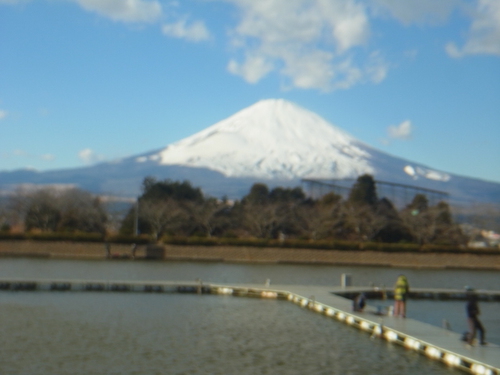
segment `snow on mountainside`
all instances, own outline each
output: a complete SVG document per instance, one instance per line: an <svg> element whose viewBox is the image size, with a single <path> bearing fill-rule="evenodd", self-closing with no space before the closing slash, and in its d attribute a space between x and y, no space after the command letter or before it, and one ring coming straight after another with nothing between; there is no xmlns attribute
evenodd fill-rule
<svg viewBox="0 0 500 375"><path fill-rule="evenodd" d="M272 186L294 187L300 185L303 178L328 180L347 178L354 179L365 173L371 174L378 180L449 193L450 201L460 202L489 202L500 203L500 184L441 172L420 164L389 155L363 143L311 112L284 100L263 100L200 132L160 150L151 151L112 162L105 162L81 168L40 172L21 170L9 172L0 172L0 193L12 191L21 184L44 185L61 184L75 186L100 194L126 196L138 196L143 179L149 175L159 179L188 180L209 196L239 199L247 194L253 183L260 182Z"/></svg>
<svg viewBox="0 0 500 375"><path fill-rule="evenodd" d="M261 101L202 131L171 145L157 153L137 158L137 162L156 161L163 165L177 165L206 168L219 172L228 177L250 177L270 179L318 178L354 178L361 174L375 172L370 162L370 154L366 151L367 147L340 129L329 123L317 115L283 99L270 99Z"/></svg>

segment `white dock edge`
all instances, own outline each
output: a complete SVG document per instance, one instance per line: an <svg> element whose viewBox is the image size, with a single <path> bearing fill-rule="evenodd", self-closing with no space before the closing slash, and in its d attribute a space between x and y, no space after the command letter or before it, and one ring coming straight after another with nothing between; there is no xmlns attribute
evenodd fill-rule
<svg viewBox="0 0 500 375"><path fill-rule="evenodd" d="M460 340L460 334L411 319L377 315L374 307L367 306L364 312L352 312L352 300L335 294L355 293L363 291L374 292L373 288L306 286L270 286L268 281L265 286L252 284L238 285L227 285L204 283L200 280L194 282L172 281L127 281L93 280L0 280L0 291L43 291L140 292L218 294L223 295L279 299L287 300L298 305L364 331L371 335L405 347L450 366L475 375L500 375L500 347L496 345L469 347ZM426 289L423 293L435 293L436 297L444 294L460 298L462 292L457 290ZM491 300L499 301L500 291L484 291L484 295Z"/></svg>
<svg viewBox="0 0 500 375"><path fill-rule="evenodd" d="M369 334L399 345L427 356L431 359L440 361L449 366L477 375L500 375L500 347L492 344L478 347L468 347L461 339L460 334L411 319L376 315L376 309L369 306L362 313L352 312L352 301L342 297L334 295L336 289L320 287L299 287L289 286L287 292L281 291L276 293L288 293L287 299L302 307L327 316L351 326L367 332ZM338 292L345 291L345 289L336 288Z"/></svg>

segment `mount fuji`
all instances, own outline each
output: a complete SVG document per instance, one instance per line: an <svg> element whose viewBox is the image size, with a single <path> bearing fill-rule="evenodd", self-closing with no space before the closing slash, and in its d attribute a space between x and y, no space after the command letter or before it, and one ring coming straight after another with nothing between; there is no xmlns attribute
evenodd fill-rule
<svg viewBox="0 0 500 375"><path fill-rule="evenodd" d="M389 155L359 141L341 129L331 124L317 115L293 103L280 99L270 99L261 101L191 136L169 145L165 148L111 162L97 164L90 167L42 172L22 170L0 173L0 190L12 190L13 186L21 184L70 184L100 194L135 196L139 193L142 180L147 176L153 176L159 179L188 180L195 186L201 187L205 194L217 197L242 198L254 182L261 182L271 186L299 186L301 179L353 179L368 172L378 180L447 192L452 200L458 202L489 202L500 203L500 184L451 174Z"/></svg>
<svg viewBox="0 0 500 375"><path fill-rule="evenodd" d="M263 100L204 130L169 146L149 157L164 165L180 165L213 169L228 177L244 177L285 180L301 178L338 178L355 177L361 174L375 172L369 160L370 155L365 146L343 131L330 124L315 114L284 100ZM146 160L140 157L139 161Z"/></svg>

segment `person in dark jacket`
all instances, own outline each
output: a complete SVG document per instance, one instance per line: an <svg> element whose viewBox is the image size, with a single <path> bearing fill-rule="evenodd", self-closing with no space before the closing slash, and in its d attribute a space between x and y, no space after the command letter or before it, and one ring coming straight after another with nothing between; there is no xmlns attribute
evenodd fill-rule
<svg viewBox="0 0 500 375"><path fill-rule="evenodd" d="M359 294L353 299L353 311L358 312L363 312L363 310L366 304L366 295L363 293Z"/></svg>
<svg viewBox="0 0 500 375"><path fill-rule="evenodd" d="M478 317L480 314L480 312L477 300L478 300L477 296L473 289L469 288L466 288L467 292L467 298L466 311L469 330L467 340L468 344L472 345L474 340L476 336L476 332L479 331L479 339L480 345L486 345L485 336L485 330L483 326Z"/></svg>

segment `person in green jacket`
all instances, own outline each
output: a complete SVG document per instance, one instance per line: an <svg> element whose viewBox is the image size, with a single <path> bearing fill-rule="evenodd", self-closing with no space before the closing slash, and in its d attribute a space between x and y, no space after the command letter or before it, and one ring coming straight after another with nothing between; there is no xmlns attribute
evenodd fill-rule
<svg viewBox="0 0 500 375"><path fill-rule="evenodd" d="M394 287L394 298L395 302L394 307L394 311L393 316L400 316L404 318L406 317L406 301L408 296L409 290L409 284L406 276L400 274L398 278Z"/></svg>

